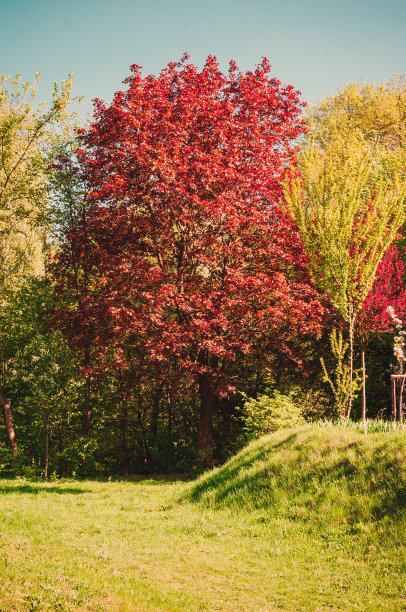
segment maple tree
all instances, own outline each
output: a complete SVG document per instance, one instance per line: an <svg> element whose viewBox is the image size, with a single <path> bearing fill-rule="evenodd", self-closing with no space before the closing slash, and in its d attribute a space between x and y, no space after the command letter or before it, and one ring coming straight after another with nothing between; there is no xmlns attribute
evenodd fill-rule
<svg viewBox="0 0 406 612"><path fill-rule="evenodd" d="M388 249L378 267L373 286L367 297L363 303L357 322L357 335L363 344L367 344L369 335L373 333L390 333L392 330L392 325L390 319L387 314L387 309L391 306L402 317L406 311L406 295L405 286L406 264L402 256L402 251L400 246L395 242Z"/></svg>
<svg viewBox="0 0 406 612"><path fill-rule="evenodd" d="M363 381L362 415L364 422L366 418L366 395L365 372L365 352L372 334L389 333L393 332L393 325L387 313L389 307L394 309L399 316L404 317L406 310L406 292L405 284L406 264L402 257L401 249L395 241L388 249L378 267L375 279L371 290L362 305L356 324L356 334L360 342Z"/></svg>
<svg viewBox="0 0 406 612"><path fill-rule="evenodd" d="M79 135L78 166L87 188L86 212L69 231L52 269L58 292L64 302L56 317L78 345L91 341L93 362L104 370L130 372L141 381L154 368L176 378L176 371L197 381L200 402L197 448L201 465L212 464L212 419L219 397L234 389L227 377L227 366L246 354L255 353L266 343L295 360L289 340L297 334L318 333L322 308L315 290L310 285L297 232L278 204L283 193L281 184L296 157L295 140L304 129L298 92L269 76L270 64L265 58L255 71L240 72L232 61L228 74L222 74L214 57L209 56L201 72L184 56L180 63L171 63L157 76L142 77L140 66L132 65L131 74L125 81L128 90L117 92L110 107L97 99L93 124ZM80 307L72 296L81 291ZM79 264L86 260L86 272Z"/></svg>

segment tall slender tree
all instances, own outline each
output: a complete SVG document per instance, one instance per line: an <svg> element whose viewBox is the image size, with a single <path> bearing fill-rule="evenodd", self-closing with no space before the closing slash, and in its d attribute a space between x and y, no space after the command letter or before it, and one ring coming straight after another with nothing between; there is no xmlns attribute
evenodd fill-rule
<svg viewBox="0 0 406 612"><path fill-rule="evenodd" d="M348 327L350 350L349 386L347 418L351 415L355 324L363 303L372 288L378 267L386 251L394 240L405 218L406 181L404 175L405 156L391 156L371 145L359 131L331 130L326 140L321 132L308 142L301 155L298 174L284 189L288 210L298 226L305 250L309 257L309 270L318 288L327 293L333 306L339 311Z"/></svg>
<svg viewBox="0 0 406 612"><path fill-rule="evenodd" d="M400 176L405 174L406 114L406 81L403 75L396 75L390 80L385 80L378 84L363 81L342 86L335 95L328 95L307 109L308 130L306 138L323 150L326 142L336 141L338 134L342 138L349 134L361 134L365 142L371 145L371 154L375 157L377 166L384 156L398 157ZM401 261L398 257L394 263L392 250L385 259L382 267L394 282L394 287L390 287L383 277L378 273L377 282L374 287L373 298L377 304L372 304L371 299L367 299L360 313L361 317L356 324L358 337L361 343L361 359L365 362L364 340L379 327L383 330L387 325L380 309L385 296L390 296L397 302L402 299L396 270L401 266ZM363 414L366 414L365 383L365 368L363 368Z"/></svg>

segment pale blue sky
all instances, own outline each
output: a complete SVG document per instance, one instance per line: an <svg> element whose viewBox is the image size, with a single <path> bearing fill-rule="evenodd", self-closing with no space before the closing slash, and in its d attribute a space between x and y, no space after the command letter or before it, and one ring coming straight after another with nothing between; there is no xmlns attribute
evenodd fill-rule
<svg viewBox="0 0 406 612"><path fill-rule="evenodd" d="M47 100L53 81L63 79L71 69L75 75L75 95L85 95L87 109L92 110L91 99L97 97L110 101L114 92L122 87L121 82L129 73L130 63L142 64L144 73L156 73L170 61L179 59L185 50L189 52L193 63L201 66L208 54L215 54L225 70L230 59L234 59L242 70L253 68L264 55L271 61L274 75L286 84L291 83L301 91L304 100L312 101L329 92L335 92L341 83L361 80L378 81L406 71L406 0L310 0L306 1L250 0L208 0L204 1L188 0L54 0L0 0L0 73L9 74L22 73L25 80L30 80L35 72L43 72L40 97Z"/></svg>

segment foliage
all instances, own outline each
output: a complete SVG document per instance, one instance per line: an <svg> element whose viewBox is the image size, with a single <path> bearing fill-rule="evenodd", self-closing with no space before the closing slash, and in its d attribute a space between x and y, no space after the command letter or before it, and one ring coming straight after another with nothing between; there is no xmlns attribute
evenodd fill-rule
<svg viewBox="0 0 406 612"><path fill-rule="evenodd" d="M244 424L243 428L249 439L270 433L279 429L296 426L304 422L300 409L295 403L293 394L285 395L281 394L278 390L272 390L267 389L265 394L259 394L257 398L247 398L242 407L242 416Z"/></svg>
<svg viewBox="0 0 406 612"><path fill-rule="evenodd" d="M405 217L406 182L403 171L404 161L402 156L394 157L372 147L359 132L331 131L328 140L310 140L303 150L300 161L301 175L297 175L285 189L288 210L297 223L305 250L309 258L308 267L316 285L325 292L348 326L350 349L350 355L347 417L350 417L353 395L353 347L355 324L363 303L372 289L378 267L387 250L395 239Z"/></svg>
<svg viewBox="0 0 406 612"><path fill-rule="evenodd" d="M336 133L320 147L311 142L304 148L300 162L302 176L298 176L285 191L289 211L296 221L309 259L309 268L315 281L320 288L327 292L332 303L346 321L354 320L372 288L378 267L388 247L392 244L405 217L404 204L406 196L406 183L402 175L401 161L382 154L377 161L377 154L359 134L353 132L349 134Z"/></svg>
<svg viewBox="0 0 406 612"><path fill-rule="evenodd" d="M0 273L0 392L11 401L20 457L11 461L6 438L0 439L0 474L43 476L47 446L52 476L96 477L190 471L199 459L203 468L226 460L239 446L244 435L265 431L276 414L289 420L301 414L306 420L342 415L354 395L353 415L359 413L359 400L355 397L358 378L350 373L359 366L353 338L367 354L371 375L366 379L371 415L389 415L390 320L385 311L390 305L403 320L405 311L403 246L396 229L401 221L404 195L404 82L399 79L381 86L351 85L310 109L306 137L298 92L271 77L267 59L253 71L240 72L232 61L225 75L211 56L200 71L184 57L178 64L172 63L158 75L143 77L139 67L133 66L124 91L117 93L110 107L97 100L93 123L76 135L67 107L71 82L65 82L50 108L34 106L38 77L32 85L3 80L0 89L0 132L3 156L0 172L0 227L4 264ZM345 342L337 335L332 356L327 356L330 329L342 330L342 318L348 322L351 359L347 366ZM251 414L241 419L241 398L245 392ZM46 272L49 284L42 279L44 257L53 254ZM307 138L297 164L297 143ZM280 392L269 396L269 387ZM393 236L397 242L386 249Z"/></svg>
<svg viewBox="0 0 406 612"><path fill-rule="evenodd" d="M48 249L49 205L49 192L48 169L54 147L63 140L63 130L61 126L70 95L71 79L63 81L59 92L58 84L54 85L52 105L48 108L43 105L35 106L39 77L38 73L33 83L21 83L21 74L10 80L4 75L0 80L0 283L1 298L0 311L5 308L12 302L15 292L23 286L26 278L33 275L40 276L44 271L44 257ZM17 456L17 445L12 420L10 401L4 396L2 387L0 394L8 436L15 460ZM5 372L3 367L3 386ZM0 328L0 336L4 332ZM0 315L4 320L2 311Z"/></svg>
<svg viewBox="0 0 406 612"><path fill-rule="evenodd" d="M403 317L406 312L406 295L405 288L406 266L402 256L401 246L395 242L386 252L378 267L374 283L370 292L364 301L356 323L356 332L362 344L367 345L370 334L375 333L393 332L393 328L388 315L388 308L392 308L399 316Z"/></svg>
<svg viewBox="0 0 406 612"><path fill-rule="evenodd" d="M323 379L330 387L334 397L334 408L336 416L341 417L345 417L349 396L356 397L357 394L361 387L361 377L359 371L355 371L352 380L350 380L350 367L347 362L346 356L348 348L348 343L343 340L342 332L333 329L330 336L330 340L331 352L335 361L334 373L333 378L329 375L323 358L321 358L321 362L323 373Z"/></svg>
<svg viewBox="0 0 406 612"><path fill-rule="evenodd" d="M32 278L14 295L14 300L3 309L0 319L1 330L1 383L5 394L12 399L14 421L19 449L18 461L11 461L5 437L0 439L0 476L20 475L41 477L44 473L46 433L47 425L49 436L49 472L62 476L91 477L109 477L127 473L188 472L196 459L194 450L196 421L194 398L187 387L180 387L178 396L171 396L171 405L164 397L157 406L156 395L159 388L153 379L141 393L125 395L120 381L104 375L94 380L92 402L94 418L90 435L84 438L82 428L85 393L85 380L80 371L80 357L73 352L60 332L50 329L48 317L43 316L54 308L58 298L43 279Z"/></svg>
<svg viewBox="0 0 406 612"><path fill-rule="evenodd" d="M308 279L296 232L278 205L288 165L295 162L294 139L303 131L298 93L269 76L270 66L265 59L254 72L240 73L232 61L228 75L221 74L214 57L209 56L201 72L185 57L179 64L172 63L157 76L142 77L139 67L133 65L126 92L118 92L109 108L98 100L93 125L81 134L76 168L88 190L85 214L72 226L51 269L57 290L63 300L55 319L77 348L88 351L87 371L94 377L100 371L125 380L129 389L144 389L152 376L163 390L170 388L176 393L177 384L198 386L201 403L198 452L211 454L211 416L219 401L237 387L229 375L248 354L267 367L271 366L264 350L296 359L291 340L298 334L308 335L319 333L321 304Z"/></svg>
<svg viewBox="0 0 406 612"><path fill-rule="evenodd" d="M342 86L335 95L328 95L308 108L307 117L311 136L325 140L329 140L332 133L361 131L365 139L377 146L382 150L403 154L406 142L406 118L405 114L406 100L406 81L404 77L396 74L392 80L384 81L380 84L361 82Z"/></svg>
<svg viewBox="0 0 406 612"><path fill-rule="evenodd" d="M75 409L80 391L80 382L77 377L73 356L60 333L47 329L44 313L53 306L53 295L45 281L34 277L26 280L24 285L15 293L13 301L5 305L0 314L1 341L0 346L2 362L1 385L8 396L13 398L15 406L14 416L20 448L20 460L14 468L17 473L23 473L22 464L31 466L34 461L36 473L39 477L44 469L44 457L45 431L48 424L51 434L59 430L63 439L69 429L68 423ZM55 469L57 461L51 440L51 459Z"/></svg>
<svg viewBox="0 0 406 612"><path fill-rule="evenodd" d="M0 175L0 233L2 237L0 252L0 286L4 297L4 292L18 286L26 274L37 274L43 271L43 261L49 200L47 171L50 153L62 136L55 127L61 121L70 97L71 77L63 81L60 88L55 84L52 104L48 109L43 105L35 110L35 102L39 81L38 73L33 82L22 83L19 75L10 81L9 77L3 76L0 80L0 144L1 152Z"/></svg>
<svg viewBox="0 0 406 612"><path fill-rule="evenodd" d="M306 232L311 243L314 232L319 234L310 256L312 269L328 293L332 302L348 324L350 340L350 369L353 361L353 340L354 326L360 342L364 365L366 347L373 332L386 330L382 306L386 300L394 297L401 307L403 288L399 286L400 277L394 265L394 252L386 257L371 294L375 274L385 251L394 237L391 231L386 231L391 224L393 230L402 223L401 218L392 225L389 210L382 216L377 196L383 180L385 190L390 191L390 182L394 181L392 198L394 206L398 197L398 213L403 214L405 157L405 142L406 124L404 111L406 100L405 80L396 76L390 81L385 81L380 85L364 83L345 85L333 96L327 96L312 106L307 114L309 130L305 144L305 159L308 151L316 157L311 163L305 162L305 187L314 216L300 232ZM317 171L317 160L331 160L333 170ZM364 419L366 412L365 376L364 377L363 410ZM385 272L395 281L393 287L385 277ZM387 235L382 241L379 228ZM383 199L384 209L391 200L390 195L387 202ZM351 409L352 398L350 397L347 415ZM355 160L355 169L350 166ZM319 249L324 255L319 258Z"/></svg>
<svg viewBox="0 0 406 612"><path fill-rule="evenodd" d="M291 385L291 393L294 398L294 402L296 406L300 411L306 422L311 422L324 416L331 415L332 411L331 400L330 394L325 390L323 382L318 377L306 382L306 385L299 386Z"/></svg>

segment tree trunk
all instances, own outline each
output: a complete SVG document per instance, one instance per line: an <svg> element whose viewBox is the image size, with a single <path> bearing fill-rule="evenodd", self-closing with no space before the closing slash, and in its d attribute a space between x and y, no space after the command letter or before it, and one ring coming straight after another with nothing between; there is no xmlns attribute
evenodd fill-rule
<svg viewBox="0 0 406 612"><path fill-rule="evenodd" d="M396 421L397 417L397 402L396 383L396 379L395 379L391 377L392 393L392 417L393 421Z"/></svg>
<svg viewBox="0 0 406 612"><path fill-rule="evenodd" d="M212 424L213 416L217 401L217 397L211 387L207 374L202 373L198 375L200 402L200 416L198 433L197 450L198 458L200 466L205 469L213 467L212 446Z"/></svg>
<svg viewBox="0 0 406 612"><path fill-rule="evenodd" d="M124 393L122 397L121 426L121 441L123 454L124 466L125 473L128 474L129 472L129 454L127 438L128 422L128 412L127 397Z"/></svg>
<svg viewBox="0 0 406 612"><path fill-rule="evenodd" d="M83 433L86 438L89 434L92 411L90 397L91 399L91 378L88 374L86 378L85 395L85 405L83 419Z"/></svg>
<svg viewBox="0 0 406 612"><path fill-rule="evenodd" d="M362 408L362 419L365 424L366 420L366 381L365 360L365 349L363 344L361 349L362 369L362 383L363 387Z"/></svg>
<svg viewBox="0 0 406 612"><path fill-rule="evenodd" d="M349 320L349 331L350 353L350 364L349 381L349 385L350 389L349 390L348 407L346 417L348 419L350 419L352 407L353 393L353 372L354 350L353 346L354 342L354 329L355 319L351 316Z"/></svg>
<svg viewBox="0 0 406 612"><path fill-rule="evenodd" d="M403 423L404 418L403 417L403 394L405 383L405 378L403 378L401 382L401 384L399 396L399 418L401 423Z"/></svg>
<svg viewBox="0 0 406 612"><path fill-rule="evenodd" d="M47 413L46 418L46 428L45 449L45 463L44 476L44 480L48 479L49 463L49 416Z"/></svg>
<svg viewBox="0 0 406 612"><path fill-rule="evenodd" d="M15 433L12 421L12 416L11 405L10 401L4 397L2 393L0 393L0 402L3 407L4 418L8 437L10 445L12 451L12 455L13 459L17 459L17 445Z"/></svg>

